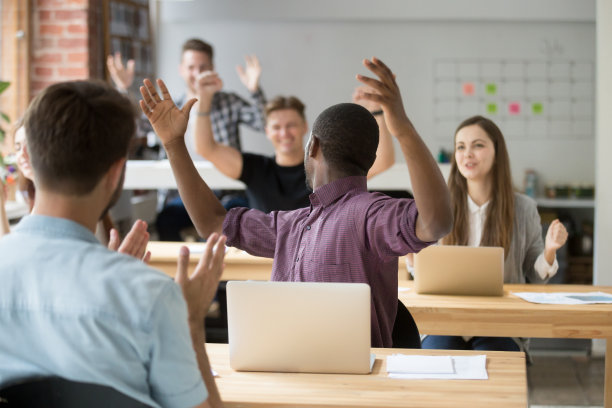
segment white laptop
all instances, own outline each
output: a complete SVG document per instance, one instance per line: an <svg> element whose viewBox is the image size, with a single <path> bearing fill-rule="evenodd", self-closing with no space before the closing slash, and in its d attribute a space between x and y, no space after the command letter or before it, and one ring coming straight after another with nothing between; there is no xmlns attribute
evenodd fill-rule
<svg viewBox="0 0 612 408"><path fill-rule="evenodd" d="M355 283L271 282L267 281L231 281L226 284L230 365L233 369L241 371L304 372L315 373L347 373L364 374L370 372L373 361L370 354L371 339L370 302L370 288L368 284Z"/></svg>
<svg viewBox="0 0 612 408"><path fill-rule="evenodd" d="M477 247L433 245L422 250L414 256L414 268L415 292L423 294L463 295L493 296L503 296L504 249L500 247Z"/></svg>

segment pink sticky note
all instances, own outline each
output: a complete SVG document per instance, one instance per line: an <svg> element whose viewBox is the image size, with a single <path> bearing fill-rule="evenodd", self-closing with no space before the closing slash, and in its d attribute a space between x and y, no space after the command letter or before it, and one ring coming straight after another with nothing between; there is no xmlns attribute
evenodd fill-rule
<svg viewBox="0 0 612 408"><path fill-rule="evenodd" d="M520 114L521 108L521 106L519 102L510 102L508 106L509 113L512 115L516 115Z"/></svg>
<svg viewBox="0 0 612 408"><path fill-rule="evenodd" d="M465 82L467 83L463 83L462 87L463 95L466 96L470 96L474 95L475 91L475 87L473 83L469 82Z"/></svg>

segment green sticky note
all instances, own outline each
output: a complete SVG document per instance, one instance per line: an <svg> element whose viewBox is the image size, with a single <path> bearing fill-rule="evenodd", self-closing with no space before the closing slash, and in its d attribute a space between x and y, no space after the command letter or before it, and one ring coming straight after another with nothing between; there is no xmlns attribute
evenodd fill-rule
<svg viewBox="0 0 612 408"><path fill-rule="evenodd" d="M486 106L487 113L492 114L498 113L497 112L497 104L495 103L488 103Z"/></svg>
<svg viewBox="0 0 612 408"><path fill-rule="evenodd" d="M495 83L487 83L485 86L485 92L490 95L495 95L497 91L497 87Z"/></svg>
<svg viewBox="0 0 612 408"><path fill-rule="evenodd" d="M538 115L543 113L543 104L538 102L532 104L532 113Z"/></svg>

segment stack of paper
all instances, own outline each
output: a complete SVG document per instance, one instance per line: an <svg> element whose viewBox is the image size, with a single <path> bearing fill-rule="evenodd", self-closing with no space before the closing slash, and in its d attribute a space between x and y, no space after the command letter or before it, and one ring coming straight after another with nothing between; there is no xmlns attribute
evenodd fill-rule
<svg viewBox="0 0 612 408"><path fill-rule="evenodd" d="M515 295L523 299L532 303L551 304L584 304L607 303L612 303L612 295L602 292L584 292L580 293L558 292L511 292Z"/></svg>
<svg viewBox="0 0 612 408"><path fill-rule="evenodd" d="M387 356L387 371L390 378L405 379L470 379L468 380L488 379L488 375L486 369L486 355L466 356L423 356L395 354L391 356Z"/></svg>

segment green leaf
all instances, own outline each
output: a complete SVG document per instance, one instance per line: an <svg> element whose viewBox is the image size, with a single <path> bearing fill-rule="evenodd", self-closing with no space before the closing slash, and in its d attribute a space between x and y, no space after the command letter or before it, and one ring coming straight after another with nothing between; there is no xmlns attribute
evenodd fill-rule
<svg viewBox="0 0 612 408"><path fill-rule="evenodd" d="M4 81L0 81L0 94L6 90L9 87L10 83L11 82Z"/></svg>
<svg viewBox="0 0 612 408"><path fill-rule="evenodd" d="M2 112L0 112L0 115L5 121L10 123L11 122L9 117L6 113Z"/></svg>
<svg viewBox="0 0 612 408"><path fill-rule="evenodd" d="M5 132L4 130L0 128L0 142L1 144L4 140L5 136Z"/></svg>

